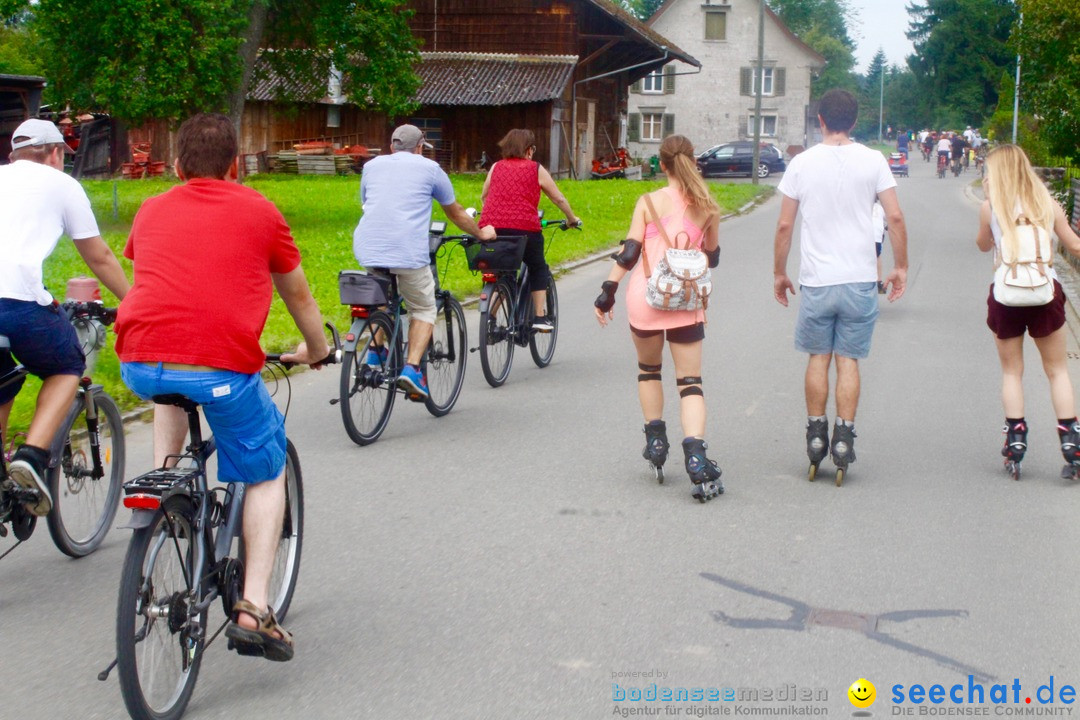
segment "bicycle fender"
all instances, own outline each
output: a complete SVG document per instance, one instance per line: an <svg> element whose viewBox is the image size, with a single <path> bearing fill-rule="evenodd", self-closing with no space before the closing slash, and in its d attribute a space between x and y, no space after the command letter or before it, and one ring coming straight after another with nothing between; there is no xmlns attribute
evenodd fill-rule
<svg viewBox="0 0 1080 720"><path fill-rule="evenodd" d="M357 318L353 320L348 331L342 341L342 352L355 352L357 347L361 331L366 323L366 319Z"/></svg>
<svg viewBox="0 0 1080 720"><path fill-rule="evenodd" d="M135 509L132 512L127 524L119 526L119 529L125 529L138 530L150 526L154 519L158 511L142 509Z"/></svg>
<svg viewBox="0 0 1080 720"><path fill-rule="evenodd" d="M478 307L478 312L482 313L488 311L491 296L494 290L496 283L487 283L482 287Z"/></svg>

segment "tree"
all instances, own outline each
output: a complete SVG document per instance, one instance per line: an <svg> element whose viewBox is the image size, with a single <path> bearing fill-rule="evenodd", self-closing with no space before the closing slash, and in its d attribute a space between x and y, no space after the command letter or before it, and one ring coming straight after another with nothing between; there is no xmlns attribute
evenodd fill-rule
<svg viewBox="0 0 1080 720"><path fill-rule="evenodd" d="M1039 118L1039 132L1053 154L1075 158L1080 156L1080 5L1074 0L1025 0L1023 7L1023 21L1016 26L1013 35L1014 46L1022 56L1020 97L1023 106Z"/></svg>
<svg viewBox="0 0 1080 720"><path fill-rule="evenodd" d="M623 6L641 20L648 20L659 8L663 4L664 0L622 0Z"/></svg>
<svg viewBox="0 0 1080 720"><path fill-rule="evenodd" d="M399 0L41 0L31 7L34 25L43 40L48 75L58 93L79 108L103 109L135 125L150 119L179 120L197 111L226 111L238 126L260 48L278 75L289 80L280 87L283 98L312 101L326 95L332 66L342 72L342 92L351 103L393 114L410 111L419 80L411 69L417 59L416 44Z"/></svg>
<svg viewBox="0 0 1080 720"><path fill-rule="evenodd" d="M856 91L856 84L854 51L855 45L848 32L848 17L850 13L846 0L768 0L768 4L786 26L804 42L826 59L826 65L812 82L811 91L812 97L819 97L826 91L833 88L839 88Z"/></svg>

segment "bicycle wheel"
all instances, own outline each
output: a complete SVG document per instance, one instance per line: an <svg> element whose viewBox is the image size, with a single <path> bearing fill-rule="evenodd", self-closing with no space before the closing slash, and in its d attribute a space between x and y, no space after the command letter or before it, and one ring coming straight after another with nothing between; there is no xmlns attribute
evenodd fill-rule
<svg viewBox="0 0 1080 720"><path fill-rule="evenodd" d="M131 717L136 720L175 720L181 717L192 694L201 663L205 613L193 618L188 614L192 599L190 586L195 564L193 517L189 507L158 512L149 526L135 530L129 544L123 567L117 612L117 659L122 696Z"/></svg>
<svg viewBox="0 0 1080 720"><path fill-rule="evenodd" d="M499 387L506 381L511 368L514 350L513 334L512 330L515 311L513 286L505 280L499 280L492 287L487 310L481 313L479 343L481 364L485 380L493 387Z"/></svg>
<svg viewBox="0 0 1080 720"><path fill-rule="evenodd" d="M282 529L271 574L267 597L269 605L273 608L279 621L284 621L292 600L299 571L302 545L304 514L302 477L298 455L291 440L287 440L286 476L286 505Z"/></svg>
<svg viewBox="0 0 1080 720"><path fill-rule="evenodd" d="M552 320L553 329L549 332L539 332L531 329L532 322L535 312L530 304L528 323L530 328L529 344L530 350L534 363L540 368L548 367L553 357L557 341L559 323L557 291L554 276L549 276L548 284L546 290L546 300L547 314Z"/></svg>
<svg viewBox="0 0 1080 720"><path fill-rule="evenodd" d="M463 383L467 357L467 336L464 312L459 302L448 294L444 299L435 323L431 342L425 357L425 371L430 395L425 401L426 408L434 417L440 417L451 411L459 396Z"/></svg>
<svg viewBox="0 0 1080 720"><path fill-rule="evenodd" d="M340 387L340 402L343 422L350 439L362 446L372 443L380 437L388 422L396 394L392 379L394 367L400 364L395 352L397 343L392 342L393 325L389 317L380 311L372 314L357 340L356 350L345 353L342 363ZM380 342L386 353L369 363L369 350L376 335L380 338Z"/></svg>
<svg viewBox="0 0 1080 720"><path fill-rule="evenodd" d="M60 462L48 471L46 480L53 498L53 510L46 516L49 531L57 548L66 555L77 558L85 556L98 548L108 532L117 511L125 467L125 439L120 411L111 397L101 391L94 396L97 412L97 442L102 474L96 478L92 452L92 439L87 425L85 408L81 409L67 431Z"/></svg>

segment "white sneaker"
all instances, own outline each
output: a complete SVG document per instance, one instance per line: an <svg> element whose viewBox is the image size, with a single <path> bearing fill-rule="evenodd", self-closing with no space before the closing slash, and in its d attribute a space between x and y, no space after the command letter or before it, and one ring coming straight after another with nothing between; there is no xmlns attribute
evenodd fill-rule
<svg viewBox="0 0 1080 720"><path fill-rule="evenodd" d="M50 512L53 502L50 492L38 473L31 464L24 460L13 460L8 467L8 475L16 484L25 489L37 491L39 499L36 504L26 503L24 507L29 512L37 516L45 516Z"/></svg>

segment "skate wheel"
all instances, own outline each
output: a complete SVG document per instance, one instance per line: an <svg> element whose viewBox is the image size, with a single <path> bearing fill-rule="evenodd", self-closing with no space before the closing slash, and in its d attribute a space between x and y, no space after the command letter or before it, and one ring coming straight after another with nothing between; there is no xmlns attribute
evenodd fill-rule
<svg viewBox="0 0 1080 720"><path fill-rule="evenodd" d="M665 477L664 472L662 466L654 466L655 473L658 484L664 484Z"/></svg>
<svg viewBox="0 0 1080 720"><path fill-rule="evenodd" d="M838 468L836 472L835 483L836 487L841 487L843 483L844 473L846 471L842 468Z"/></svg>
<svg viewBox="0 0 1080 720"><path fill-rule="evenodd" d="M1020 478L1020 473L1021 471L1020 464L1015 462L1010 462L1012 463L1007 463L1006 468L1012 477L1013 481L1018 481Z"/></svg>
<svg viewBox="0 0 1080 720"><path fill-rule="evenodd" d="M817 472L818 468L818 464L811 463L809 467L808 476L808 482L814 482Z"/></svg>

